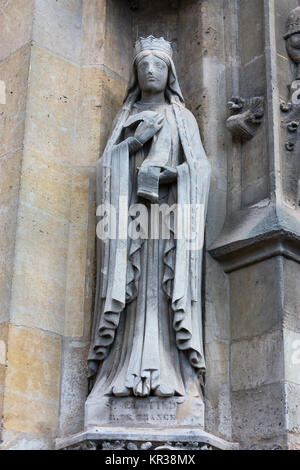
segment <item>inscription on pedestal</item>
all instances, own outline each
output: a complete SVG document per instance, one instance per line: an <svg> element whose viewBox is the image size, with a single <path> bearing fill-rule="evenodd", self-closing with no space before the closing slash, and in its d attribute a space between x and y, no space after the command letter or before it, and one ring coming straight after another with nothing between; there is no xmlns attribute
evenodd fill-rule
<svg viewBox="0 0 300 470"><path fill-rule="evenodd" d="M146 399L128 398L110 398L107 406L110 408L109 419L110 424L138 424L136 423L145 424L164 424L169 425L176 424L176 413L177 407L182 400L179 398L160 399L155 397L151 397Z"/></svg>

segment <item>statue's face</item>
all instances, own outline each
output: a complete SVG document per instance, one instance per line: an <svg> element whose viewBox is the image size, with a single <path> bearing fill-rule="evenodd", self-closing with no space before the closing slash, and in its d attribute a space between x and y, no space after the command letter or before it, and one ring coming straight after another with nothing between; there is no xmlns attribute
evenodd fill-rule
<svg viewBox="0 0 300 470"><path fill-rule="evenodd" d="M292 35L287 39L287 50L289 55L294 62L298 64L300 63L300 33L296 33Z"/></svg>
<svg viewBox="0 0 300 470"><path fill-rule="evenodd" d="M137 66L138 79L139 85L142 91L150 92L154 93L158 93L165 90L167 84L168 76L168 67L166 63L161 59L153 54L149 54L140 61Z"/></svg>

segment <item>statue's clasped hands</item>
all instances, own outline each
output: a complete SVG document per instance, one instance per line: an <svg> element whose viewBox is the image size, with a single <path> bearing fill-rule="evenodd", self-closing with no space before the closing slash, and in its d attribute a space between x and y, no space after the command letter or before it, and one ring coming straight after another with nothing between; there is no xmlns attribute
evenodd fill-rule
<svg viewBox="0 0 300 470"><path fill-rule="evenodd" d="M158 133L162 127L164 122L164 116L159 113L152 111L145 111L132 116L126 121L124 128L133 128L137 126L134 132L133 138L129 138L128 142L131 154L138 150L139 146L141 147ZM177 179L177 171L175 168L168 166L161 166L161 172L159 176L159 182L162 184L167 184L175 182Z"/></svg>
<svg viewBox="0 0 300 470"><path fill-rule="evenodd" d="M156 135L161 128L163 124L164 120L164 117L158 113L155 113L155 116L148 118L147 118L140 122L135 131L134 136L139 142L143 145L149 140Z"/></svg>
<svg viewBox="0 0 300 470"><path fill-rule="evenodd" d="M163 125L164 120L164 116L159 113L151 111L145 111L132 116L127 120L124 126L126 128L137 126L134 133L134 137L142 146L159 132Z"/></svg>
<svg viewBox="0 0 300 470"><path fill-rule="evenodd" d="M155 115L147 118L140 122L136 129L134 136L142 145L156 135L161 128L164 122L164 118L161 114L157 113L152 113ZM167 166L161 167L161 172L159 178L160 183L165 184L171 183L177 180L177 169Z"/></svg>

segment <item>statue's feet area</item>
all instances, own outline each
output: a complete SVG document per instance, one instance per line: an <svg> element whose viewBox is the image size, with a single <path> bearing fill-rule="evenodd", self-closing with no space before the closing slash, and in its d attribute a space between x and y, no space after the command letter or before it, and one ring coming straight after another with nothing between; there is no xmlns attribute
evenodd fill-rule
<svg viewBox="0 0 300 470"><path fill-rule="evenodd" d="M113 396L120 397L126 397L133 396L143 398L151 396L162 397L171 397L175 395L175 391L171 388L166 385L158 385L154 390L151 386L151 381L149 377L143 378L142 376L137 382L135 386L131 389L125 386L121 387L113 387L112 392Z"/></svg>
<svg viewBox="0 0 300 470"><path fill-rule="evenodd" d="M150 396L151 390L150 378L141 378L138 382L136 386L133 388L133 392L134 396L139 397L146 397Z"/></svg>

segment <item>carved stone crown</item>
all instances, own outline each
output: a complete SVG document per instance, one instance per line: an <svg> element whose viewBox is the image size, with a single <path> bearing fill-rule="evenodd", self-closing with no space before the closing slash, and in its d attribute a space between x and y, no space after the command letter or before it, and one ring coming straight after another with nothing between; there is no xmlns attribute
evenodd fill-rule
<svg viewBox="0 0 300 470"><path fill-rule="evenodd" d="M298 7L293 10L290 13L288 17L286 27L287 31L285 35L284 34L284 39L287 39L292 35L296 33L300 33L300 7Z"/></svg>
<svg viewBox="0 0 300 470"><path fill-rule="evenodd" d="M143 37L138 38L135 44L135 56L141 52L145 50L160 50L165 53L171 57L172 57L173 52L172 47L170 42L165 40L163 37L157 38L153 37L155 36L150 35L150 36L146 38L141 38Z"/></svg>

